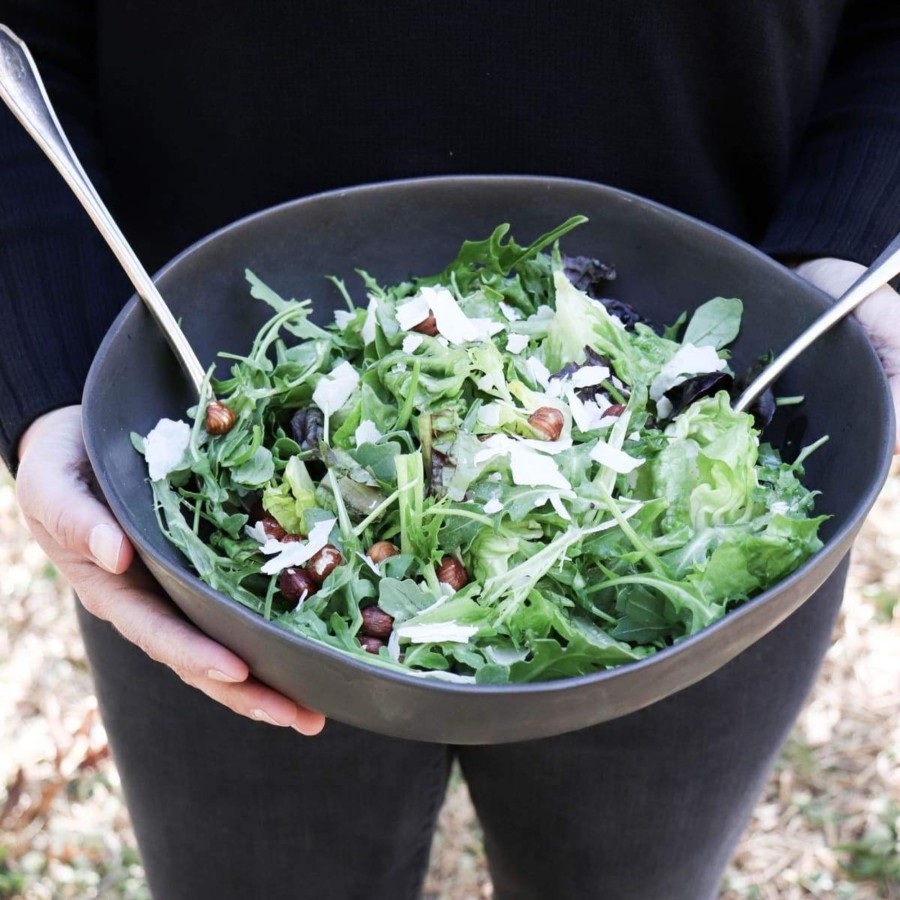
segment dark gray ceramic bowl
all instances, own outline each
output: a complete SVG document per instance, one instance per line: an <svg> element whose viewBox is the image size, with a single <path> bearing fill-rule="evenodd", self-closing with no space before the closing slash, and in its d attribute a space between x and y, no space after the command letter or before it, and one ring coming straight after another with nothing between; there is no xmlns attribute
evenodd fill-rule
<svg viewBox="0 0 900 900"><path fill-rule="evenodd" d="M142 458L131 448L129 432L147 433L161 416L180 418L193 401L190 389L149 315L134 297L114 322L94 361L84 395L86 444L104 495L151 572L190 620L246 660L255 676L301 703L349 724L404 738L455 743L498 743L542 737L588 726L635 711L704 678L775 627L817 589L844 556L887 475L892 449L892 408L880 366L856 322L846 321L819 342L782 378L781 393L807 395L808 439L827 433L832 439L807 464L807 483L822 492L819 509L833 516L822 529L825 548L793 575L700 634L646 660L590 676L525 686L485 687L451 684L392 673L280 629L203 584L158 530ZM713 296L739 296L746 302L745 324L733 355L737 372L763 351L781 348L826 306L826 297L760 253L724 233L648 201L593 183L544 178L459 176L366 186L300 200L258 213L211 235L180 255L159 273L158 284L205 365L220 351L245 352L269 308L250 298L242 273L247 266L285 296L314 298L319 322L329 320L341 301L324 276L331 273L356 284L355 268L367 268L382 284L440 270L452 259L462 239L484 237L500 222L512 223L512 233L522 245L577 212L591 219L563 240L566 251L614 262L620 274L613 293L658 322L669 322Z"/></svg>

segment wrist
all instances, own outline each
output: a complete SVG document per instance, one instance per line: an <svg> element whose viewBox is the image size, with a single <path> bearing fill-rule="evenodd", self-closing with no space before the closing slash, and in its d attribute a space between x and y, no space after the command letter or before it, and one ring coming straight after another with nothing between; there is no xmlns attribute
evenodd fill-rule
<svg viewBox="0 0 900 900"><path fill-rule="evenodd" d="M25 457L28 447L42 434L56 432L62 425L69 425L74 421L80 421L81 405L71 405L73 406L60 407L44 413L32 421L23 432L17 446L17 456L20 463Z"/></svg>

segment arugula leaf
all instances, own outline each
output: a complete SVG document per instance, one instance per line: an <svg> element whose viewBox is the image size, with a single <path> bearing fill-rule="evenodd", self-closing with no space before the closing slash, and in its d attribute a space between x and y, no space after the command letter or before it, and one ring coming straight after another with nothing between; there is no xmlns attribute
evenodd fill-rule
<svg viewBox="0 0 900 900"><path fill-rule="evenodd" d="M410 580L399 580L395 578L387 577L381 579L378 589L378 606L394 618L396 625L414 617L434 603L434 597Z"/></svg>
<svg viewBox="0 0 900 900"><path fill-rule="evenodd" d="M524 249L510 238L505 245L503 239L509 231L510 224L499 225L488 238L478 241L465 241L455 260L437 275L419 280L420 285L446 284L456 282L465 293L478 269L483 268L496 275L504 276L534 257L542 250L579 225L587 221L585 216L578 215L570 218L560 225L539 237Z"/></svg>

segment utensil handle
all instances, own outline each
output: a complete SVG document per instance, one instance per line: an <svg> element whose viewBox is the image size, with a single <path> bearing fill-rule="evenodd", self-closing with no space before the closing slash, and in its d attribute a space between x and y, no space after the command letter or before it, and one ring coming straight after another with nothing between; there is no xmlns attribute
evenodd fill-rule
<svg viewBox="0 0 900 900"><path fill-rule="evenodd" d="M58 120L32 57L26 45L6 26L0 25L0 97L50 160L79 200L110 247L140 296L159 325L185 371L199 394L205 375L205 371L170 310L99 196L76 156Z"/></svg>
<svg viewBox="0 0 900 900"><path fill-rule="evenodd" d="M900 273L900 234L898 234L873 263L832 306L809 326L756 377L741 394L733 406L736 411L744 411L783 371L792 362L818 338L852 311L875 290L883 286Z"/></svg>

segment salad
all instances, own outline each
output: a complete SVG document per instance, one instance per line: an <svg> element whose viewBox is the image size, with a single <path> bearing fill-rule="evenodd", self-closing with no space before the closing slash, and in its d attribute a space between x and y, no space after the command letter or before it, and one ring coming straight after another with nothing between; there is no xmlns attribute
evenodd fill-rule
<svg viewBox="0 0 900 900"><path fill-rule="evenodd" d="M147 435L131 438L146 460L160 528L207 584L287 630L407 674L482 684L517 683L582 675L643 658L696 633L790 573L821 546L813 493L801 484L803 460L819 441L789 463L761 438L752 416L730 408L734 377L726 348L738 334L743 304L737 299L716 297L662 329L624 303L607 298L616 271L594 259L562 255L558 240L586 219L578 215L523 248L500 226L485 240L464 242L457 257L439 274L385 286L363 271L364 300L358 304L343 281L330 279L346 305L325 328L312 322L312 301L285 300L248 270L250 293L275 311L244 356L221 354L230 364L230 378L207 376L200 401L182 422L163 418Z"/></svg>

